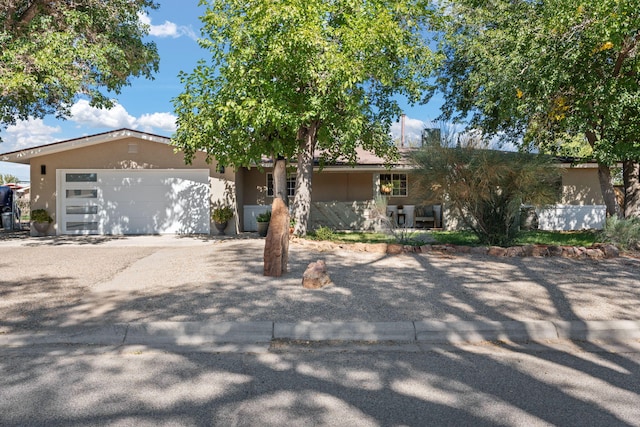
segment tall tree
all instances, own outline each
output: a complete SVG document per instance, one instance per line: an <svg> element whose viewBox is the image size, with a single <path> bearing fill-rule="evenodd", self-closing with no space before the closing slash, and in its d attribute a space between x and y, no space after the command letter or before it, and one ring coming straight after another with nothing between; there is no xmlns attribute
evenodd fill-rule
<svg viewBox="0 0 640 427"><path fill-rule="evenodd" d="M340 157L356 161L356 147L360 146L390 159L396 154L389 136L389 126L402 113L394 95L405 96L411 103L425 100L430 92L428 76L436 59L423 35L431 8L427 0L374 0L365 2L354 0L260 0L254 1L221 0L200 2L206 6L201 46L211 52L212 61L203 61L191 74L183 74L184 92L174 100L179 126L173 142L190 158L197 149L204 149L225 164L244 166L260 162L263 155L298 161L294 204L295 234L305 234L310 210L314 156L320 152L324 162Z"/></svg>
<svg viewBox="0 0 640 427"><path fill-rule="evenodd" d="M153 72L157 71L159 60L155 44L142 41L149 29L140 23L139 14L158 6L151 0L88 0L66 1L28 0L0 0L0 126L4 127L18 120L54 113L61 117L67 116L71 106L78 95L85 95L94 106L109 107L112 102L108 92L117 93L134 77L144 76L151 79Z"/></svg>
<svg viewBox="0 0 640 427"><path fill-rule="evenodd" d="M640 39L640 11L637 0L596 0L581 3L570 0L528 1L494 0L483 2L472 0L441 1L444 23L441 40L447 59L439 72L439 81L446 98L445 117L470 118L471 126L482 128L483 132L510 138L524 145L531 144L541 147L571 141L577 135L582 135L588 142L599 165L598 175L608 214L617 215L621 212L612 187L610 166L619 161L629 161L635 164L640 160L640 92L638 43ZM559 139L563 135L570 135L566 140Z"/></svg>

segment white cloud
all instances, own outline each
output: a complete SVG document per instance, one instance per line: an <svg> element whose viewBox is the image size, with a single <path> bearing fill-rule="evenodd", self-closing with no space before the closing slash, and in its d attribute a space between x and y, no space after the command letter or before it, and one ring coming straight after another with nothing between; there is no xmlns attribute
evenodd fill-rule
<svg viewBox="0 0 640 427"><path fill-rule="evenodd" d="M405 145L416 145L420 143L422 136L422 130L427 127L427 123L418 119L414 119L407 116L406 115L405 120L404 134L405 132ZM399 121L392 124L390 131L392 138L399 141L401 138L401 131L402 127L400 119Z"/></svg>
<svg viewBox="0 0 640 427"><path fill-rule="evenodd" d="M79 100L70 109L71 113L70 120L82 126L98 128L113 128L111 129L123 128L140 129L146 132L154 133L158 130L169 132L174 132L176 129L176 116L170 113L164 112L160 112L145 114L137 118L129 114L125 108L121 105L116 103L112 109L101 109L90 106L88 101L84 100Z"/></svg>
<svg viewBox="0 0 640 427"><path fill-rule="evenodd" d="M177 128L176 121L176 116L170 113L160 112L161 113L144 114L137 120L137 124L141 127L143 131L148 132L153 132L153 129L160 129L169 132L175 132Z"/></svg>
<svg viewBox="0 0 640 427"><path fill-rule="evenodd" d="M38 119L30 118L29 120L19 121L14 125L10 125L2 133L3 142L0 145L0 153L12 152L57 141L53 135L62 131L59 126L47 126L42 119ZM0 173L5 174L10 174L16 176L22 181L29 181L29 166L5 162L0 161Z"/></svg>
<svg viewBox="0 0 640 427"><path fill-rule="evenodd" d="M2 136L3 142L0 146L0 152L10 152L41 145L55 141L54 134L61 132L60 126L49 126L44 123L43 119L37 118L30 118L29 120L17 121L16 124L8 126Z"/></svg>
<svg viewBox="0 0 640 427"><path fill-rule="evenodd" d="M81 125L96 127L123 128L123 127L134 128L136 121L135 117L129 115L125 108L119 104L115 104L111 109L101 109L91 106L87 100L79 100L70 108L70 120Z"/></svg>
<svg viewBox="0 0 640 427"><path fill-rule="evenodd" d="M190 26L180 26L170 21L166 21L160 25L153 25L150 17L145 14L140 14L139 17L141 23L149 26L149 35L161 38L167 37L176 38L186 36L196 41L197 36Z"/></svg>

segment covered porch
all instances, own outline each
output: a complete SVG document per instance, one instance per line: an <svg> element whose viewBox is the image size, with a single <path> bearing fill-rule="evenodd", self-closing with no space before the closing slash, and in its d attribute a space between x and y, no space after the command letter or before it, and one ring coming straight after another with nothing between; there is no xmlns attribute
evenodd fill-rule
<svg viewBox="0 0 640 427"><path fill-rule="evenodd" d="M426 229L444 227L442 203L425 199L415 184L408 170L390 170L379 167L343 167L327 167L313 174L312 199L309 226L310 231L323 226L338 230L368 231L379 228L379 200L384 200L386 204L386 216L395 227ZM257 168L240 170L242 176L237 181L241 183L237 188L242 189L237 198L242 210L242 223L244 231L257 231L256 216L269 209L273 199L273 187L272 169L265 167L262 172ZM289 199L293 202L295 187L295 173L291 172L288 179Z"/></svg>

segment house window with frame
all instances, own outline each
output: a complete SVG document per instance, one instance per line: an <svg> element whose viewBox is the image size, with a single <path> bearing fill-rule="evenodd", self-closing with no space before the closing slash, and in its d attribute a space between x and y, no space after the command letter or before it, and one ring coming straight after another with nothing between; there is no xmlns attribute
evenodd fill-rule
<svg viewBox="0 0 640 427"><path fill-rule="evenodd" d="M292 174L287 176L287 196L291 197L295 196L296 176ZM266 173L267 181L267 197L274 197L274 184L273 173Z"/></svg>
<svg viewBox="0 0 640 427"><path fill-rule="evenodd" d="M384 173L379 175L379 193L383 196L404 197L408 196L407 174L403 173Z"/></svg>

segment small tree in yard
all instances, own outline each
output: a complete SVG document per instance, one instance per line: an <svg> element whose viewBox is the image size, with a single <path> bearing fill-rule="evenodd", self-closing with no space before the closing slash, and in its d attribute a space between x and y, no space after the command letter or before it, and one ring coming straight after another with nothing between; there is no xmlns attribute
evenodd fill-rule
<svg viewBox="0 0 640 427"><path fill-rule="evenodd" d="M461 218L464 224L476 234L482 243L492 245L509 245L518 234L520 210L523 204L542 205L554 202L558 198L560 170L549 157L525 153L507 152L476 148L472 145L452 147L435 144L430 144L414 153L413 160L417 168L416 175L420 186L428 196L441 200L447 200L455 214Z"/></svg>

